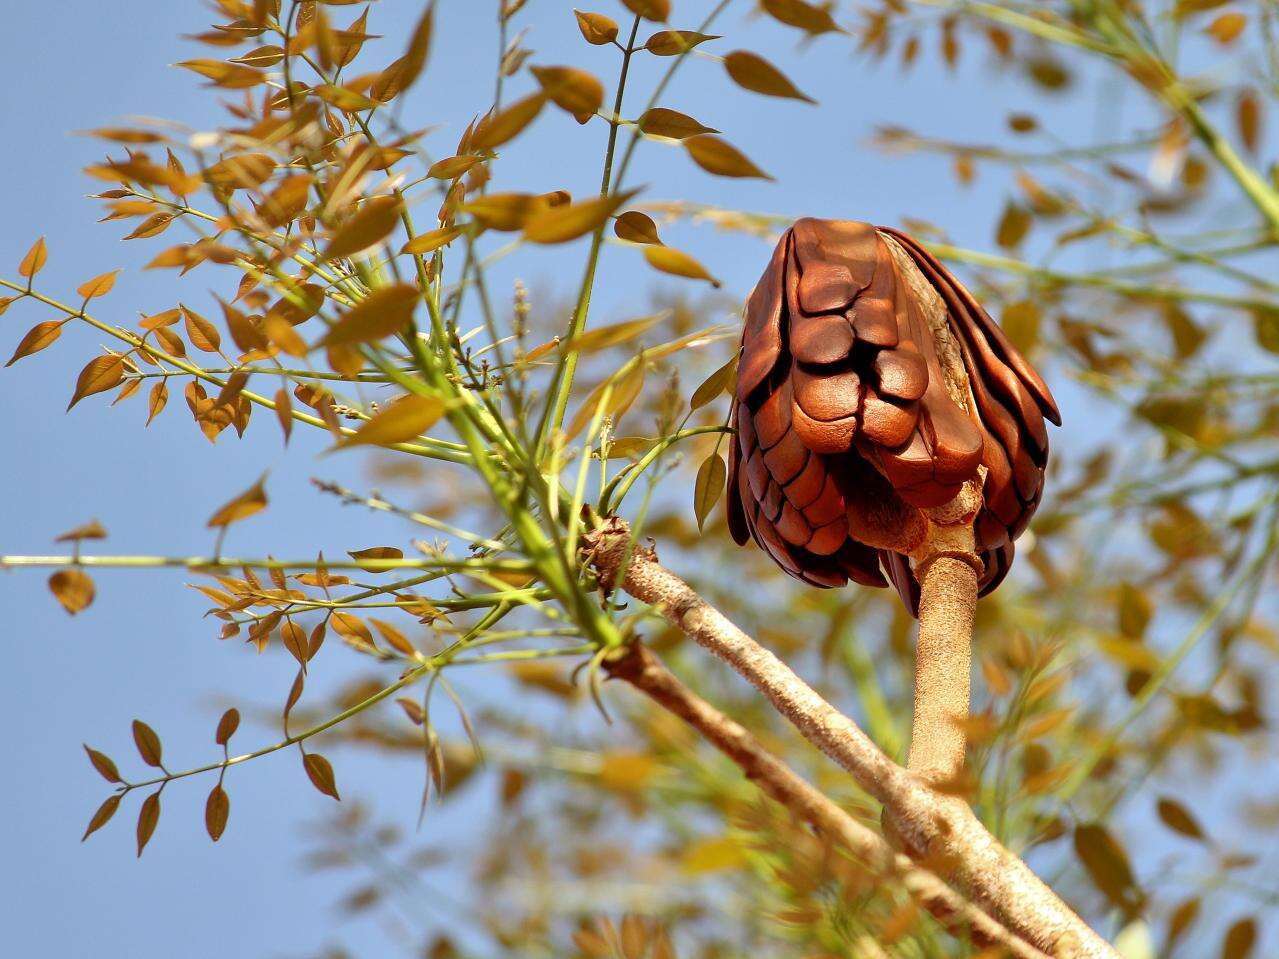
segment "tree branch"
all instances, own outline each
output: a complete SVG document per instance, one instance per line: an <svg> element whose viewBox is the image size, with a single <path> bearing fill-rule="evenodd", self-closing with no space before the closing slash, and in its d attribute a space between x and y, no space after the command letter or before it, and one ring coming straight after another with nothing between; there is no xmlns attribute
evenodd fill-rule
<svg viewBox="0 0 1279 959"><path fill-rule="evenodd" d="M891 761L852 720L835 709L786 665L711 606L677 576L659 563L653 550L631 543L628 527L619 519L613 519L585 541L603 586L615 588L618 571L625 565L623 588L634 597L658 608L664 617L751 682L803 736L851 773L860 786L884 805L888 822L907 844L913 857L931 862L1005 926L1050 955L1062 959L1117 959L1116 952L1021 861L1004 847L984 828L966 803L928 788L920 779Z"/></svg>
<svg viewBox="0 0 1279 959"><path fill-rule="evenodd" d="M846 812L764 748L751 733L691 691L646 647L633 643L619 657L605 661L604 667L612 677L624 680L665 709L685 721L742 770L743 774L774 800L814 827L821 836L842 845L876 875L897 878L909 894L961 940L971 941L983 947L999 946L1016 959L1048 959L1044 952L1014 934L965 899L930 872L915 865L905 855L894 852L884 839Z"/></svg>

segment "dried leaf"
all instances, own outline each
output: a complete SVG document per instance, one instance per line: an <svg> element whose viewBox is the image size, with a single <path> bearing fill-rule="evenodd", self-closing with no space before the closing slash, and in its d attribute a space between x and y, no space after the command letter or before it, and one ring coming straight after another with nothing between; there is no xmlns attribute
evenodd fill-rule
<svg viewBox="0 0 1279 959"><path fill-rule="evenodd" d="M355 344L375 341L404 330L411 320L419 295L417 288L409 284L398 284L374 290L364 299L339 317L319 343L325 346Z"/></svg>
<svg viewBox="0 0 1279 959"><path fill-rule="evenodd" d="M817 102L804 94L779 70L768 61L753 53L746 51L733 51L724 58L724 65L731 79L744 89L769 96L798 99L813 104Z"/></svg>
<svg viewBox="0 0 1279 959"><path fill-rule="evenodd" d="M247 518L265 509L268 503L264 486L265 474L255 484L231 500L214 513L206 524L209 528L224 527Z"/></svg>
<svg viewBox="0 0 1279 959"><path fill-rule="evenodd" d="M510 141L526 128L539 114L547 99L546 93L536 93L520 99L498 113L484 117L476 126L470 138L469 144L471 148L481 150L491 150Z"/></svg>
<svg viewBox="0 0 1279 959"><path fill-rule="evenodd" d="M48 580L50 590L69 615L74 615L82 611L92 603L95 596L95 588L93 580L78 567L55 571Z"/></svg>
<svg viewBox="0 0 1279 959"><path fill-rule="evenodd" d="M140 720L134 719L132 726L133 737L140 756L149 765L158 768L162 767L162 745L159 737L151 727Z"/></svg>
<svg viewBox="0 0 1279 959"><path fill-rule="evenodd" d="M222 785L218 783L213 787L206 801L205 814L206 829L212 841L217 842L224 832L229 815L229 797Z"/></svg>
<svg viewBox="0 0 1279 959"><path fill-rule="evenodd" d="M662 137L681 140L702 134L719 132L702 124L691 117L677 111L659 107L655 107L645 111L638 119L637 125L641 132L648 136Z"/></svg>
<svg viewBox="0 0 1279 959"><path fill-rule="evenodd" d="M647 51L658 56L674 56L682 54L702 43L710 40L719 39L717 35L708 35L693 31L676 30L658 32L649 37L644 46Z"/></svg>
<svg viewBox="0 0 1279 959"><path fill-rule="evenodd" d="M324 251L324 258L329 260L350 257L369 249L385 240L391 233L399 222L403 207L398 196L381 196L368 199L360 207L357 212L338 227Z"/></svg>
<svg viewBox="0 0 1279 959"><path fill-rule="evenodd" d="M665 317L660 313L598 328L574 336L566 342L565 349L587 354L599 351L635 339Z"/></svg>
<svg viewBox="0 0 1279 959"><path fill-rule="evenodd" d="M44 237L39 237L24 256L20 263L18 270L20 276L29 279L33 278L43 267L47 261L47 246Z"/></svg>
<svg viewBox="0 0 1279 959"><path fill-rule="evenodd" d="M137 854L140 858L145 847L153 835L160 816L160 791L158 790L146 797L141 806L136 826Z"/></svg>
<svg viewBox="0 0 1279 959"><path fill-rule="evenodd" d="M320 754L312 752L304 754L304 768L310 780L317 790L326 795L330 796L336 800L340 800L332 767L328 760Z"/></svg>
<svg viewBox="0 0 1279 959"><path fill-rule="evenodd" d="M638 211L627 211L617 216L614 225L614 233L618 238L629 242L661 245L656 224L648 215Z"/></svg>
<svg viewBox="0 0 1279 959"><path fill-rule="evenodd" d="M215 743L225 747L240 725L240 714L236 708L231 707L224 712L217 725L215 733Z"/></svg>
<svg viewBox="0 0 1279 959"><path fill-rule="evenodd" d="M94 358L83 368L78 377L75 390L67 408L69 410L85 397L112 389L122 381L124 372L123 358L118 355L109 355Z"/></svg>
<svg viewBox="0 0 1279 959"><path fill-rule="evenodd" d="M636 194L638 190L631 190L620 194L595 198L577 203L556 206L529 218L524 227L524 239L538 244L554 244L568 242L602 227L617 209Z"/></svg>
<svg viewBox="0 0 1279 959"><path fill-rule="evenodd" d="M435 397L406 394L382 409L361 426L354 434L343 438L333 449L341 449L359 445L387 446L412 440L428 430L438 421L444 411L444 403Z"/></svg>
<svg viewBox="0 0 1279 959"><path fill-rule="evenodd" d="M592 45L602 45L610 43L616 39L618 32L618 24L610 18L602 14L574 10L575 15L579 29L584 39Z"/></svg>
<svg viewBox="0 0 1279 959"><path fill-rule="evenodd" d="M118 793L111 795L100 805L91 818L82 837L82 842L99 829L103 827L114 815L118 808L123 794Z"/></svg>
<svg viewBox="0 0 1279 959"><path fill-rule="evenodd" d="M756 177L766 179L772 179L737 149L720 137L708 134L703 134L685 138L682 143L692 159L702 168L712 174L729 177Z"/></svg>
<svg viewBox="0 0 1279 959"><path fill-rule="evenodd" d="M662 272L683 277L708 281L714 287L718 288L720 284L697 260L686 253L667 246L646 246L644 252L645 258L649 265Z"/></svg>
<svg viewBox="0 0 1279 959"><path fill-rule="evenodd" d="M62 326L66 321L53 320L38 323L27 332L17 346L12 356L4 366L9 367L20 359L45 349L53 343L60 337Z"/></svg>
<svg viewBox="0 0 1279 959"><path fill-rule="evenodd" d="M101 752L83 744L84 749L91 763L97 772L109 783L119 783L123 781L113 760Z"/></svg>
<svg viewBox="0 0 1279 959"><path fill-rule="evenodd" d="M77 293L87 301L107 294L114 286L119 270L116 270L101 274L80 285L77 289Z"/></svg>
<svg viewBox="0 0 1279 959"><path fill-rule="evenodd" d="M574 116L580 123L584 123L599 110L603 102L604 90L599 80L587 71L568 66L553 66L543 67L535 66L530 68L546 95L560 107Z"/></svg>

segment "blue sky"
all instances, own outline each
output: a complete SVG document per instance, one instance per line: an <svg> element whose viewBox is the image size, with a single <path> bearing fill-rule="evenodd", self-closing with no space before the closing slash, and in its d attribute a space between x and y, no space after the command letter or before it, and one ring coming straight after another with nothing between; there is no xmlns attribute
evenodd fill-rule
<svg viewBox="0 0 1279 959"><path fill-rule="evenodd" d="M201 599L178 573L101 572L94 607L73 621L50 599L40 572L0 573L0 602L7 624L0 692L6 815L0 821L0 918L11 955L185 958L295 955L358 936L362 926L337 921L330 907L346 885L300 869L300 823L328 812L331 801L310 789L292 752L231 771L231 825L217 847L202 832L205 783L168 788L158 833L140 862L133 857L132 809L82 846L82 827L107 791L79 751L84 740L133 765L129 720L139 715L162 733L167 754L183 767L213 758L212 729L221 708L235 702L246 712L279 701L293 677L289 661L216 642ZM820 106L756 97L734 88L717 62L690 61L662 101L716 127L778 181L717 180L694 167L677 147L644 145L630 177L652 200L676 196L752 210L856 218L891 224L916 215L943 225L957 241L989 250L991 215L1008 188L992 170L962 190L937 159L884 155L866 144L876 125L899 121L938 135L994 141L1004 137L1004 114L1050 104L970 51L952 74L927 57L909 76L856 55L849 40L832 35L797 48L797 33L746 14L740 2L711 31L730 35L706 49L766 51ZM7 411L6 467L0 476L0 553L48 553L56 534L96 516L111 532L106 551L168 554L207 551L212 544L202 518L269 468L272 508L233 531L228 552L306 555L402 535L394 522L316 502L307 478L318 475L359 483L367 478L358 459L316 459L324 438L298 431L286 456L273 425L258 423L243 442L226 433L213 447L193 428L180 395L147 431L140 399L111 410L95 398L63 415L75 373L102 341L89 331L71 329L55 347L0 373L0 400ZM79 170L102 155L102 144L73 133L140 114L181 119L197 129L215 122L214 97L172 62L206 53L176 38L208 23L200 3L120 0L108 9L83 3L20 4L8 11L0 44L0 111L7 137L0 164L4 186L0 271L9 277L34 237L47 235L51 257L40 286L56 296L105 269L126 268L98 313L121 324L177 302L211 303L202 273L181 284L169 273L139 272L157 246L121 243L119 224L95 224L99 208L84 195L97 188ZM445 156L472 115L485 109L496 36L491 2L442 0L432 61L404 111L408 125L442 124L427 146ZM583 196L597 189L604 128L597 120L583 128L555 110L546 114L497 168L504 189L566 189ZM519 18L536 63L574 63L612 82L616 52L582 43L568 3L532 0ZM418 765L335 752L344 796L374 799L378 813L411 827L418 799ZM681 225L664 231L666 241L696 254L736 298L748 291L768 253L761 241ZM629 248L606 251L593 323L642 312L659 280ZM578 283L581 250L556 250L523 257L517 272L498 272L493 285L506 288L515 277L563 293ZM371 14L384 62L397 55L419 3L383 0ZM0 349L7 351L45 313L24 303L0 319ZM666 62L640 57L626 111L633 115ZM1060 140L1082 143L1098 128L1092 116L1057 110ZM338 650L318 664L314 682L322 687L342 679L353 660ZM694 27L710 4L676 0L675 27ZM242 746L272 741L275 731L248 720L237 738ZM614 0L591 5L623 21L625 10ZM523 75L507 82L513 96L530 86Z"/></svg>

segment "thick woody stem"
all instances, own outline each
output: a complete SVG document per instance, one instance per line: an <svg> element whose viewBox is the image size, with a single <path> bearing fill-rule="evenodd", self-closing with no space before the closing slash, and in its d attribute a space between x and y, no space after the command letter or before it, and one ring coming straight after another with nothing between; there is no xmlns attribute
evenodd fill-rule
<svg viewBox="0 0 1279 959"><path fill-rule="evenodd" d="M769 796L808 823L825 839L841 844L875 875L896 878L913 898L959 939L985 947L1002 947L1003 953L1016 959L1048 959L1045 953L1013 934L929 872L897 853L878 835L825 796L764 747L751 733L691 691L647 648L637 644L628 646L619 657L605 661L605 668L613 677L624 680L663 708L686 722L742 770L743 774Z"/></svg>
<svg viewBox="0 0 1279 959"><path fill-rule="evenodd" d="M903 837L912 856L932 863L1011 931L1057 959L1117 959L1117 954L1017 857L1002 846L983 826L965 802L931 789L917 777L891 761L853 721L829 704L778 658L747 635L673 573L658 563L652 551L632 544L626 525L616 518L584 540L602 584L608 589L619 585L636 598L658 608L664 617L751 682L803 736L851 773L859 785L882 804L894 830ZM625 579L620 585L614 580L625 565Z"/></svg>
<svg viewBox="0 0 1279 959"><path fill-rule="evenodd" d="M965 501L981 502L973 485L967 486L953 502L930 512L928 537L916 556L915 574L920 582L919 627L915 668L915 695L908 768L930 785L958 782L965 761L966 737L963 722L969 715L970 697L971 650L980 563L976 555L972 523Z"/></svg>

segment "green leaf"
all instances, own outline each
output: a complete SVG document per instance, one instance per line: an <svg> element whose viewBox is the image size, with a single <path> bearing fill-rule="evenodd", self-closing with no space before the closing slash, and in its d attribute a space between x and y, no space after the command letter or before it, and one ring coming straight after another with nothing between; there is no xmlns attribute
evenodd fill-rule
<svg viewBox="0 0 1279 959"><path fill-rule="evenodd" d="M706 458L698 469L694 491L694 510L699 531L704 528L705 521L723 493L727 477L727 468L721 455L716 451Z"/></svg>

